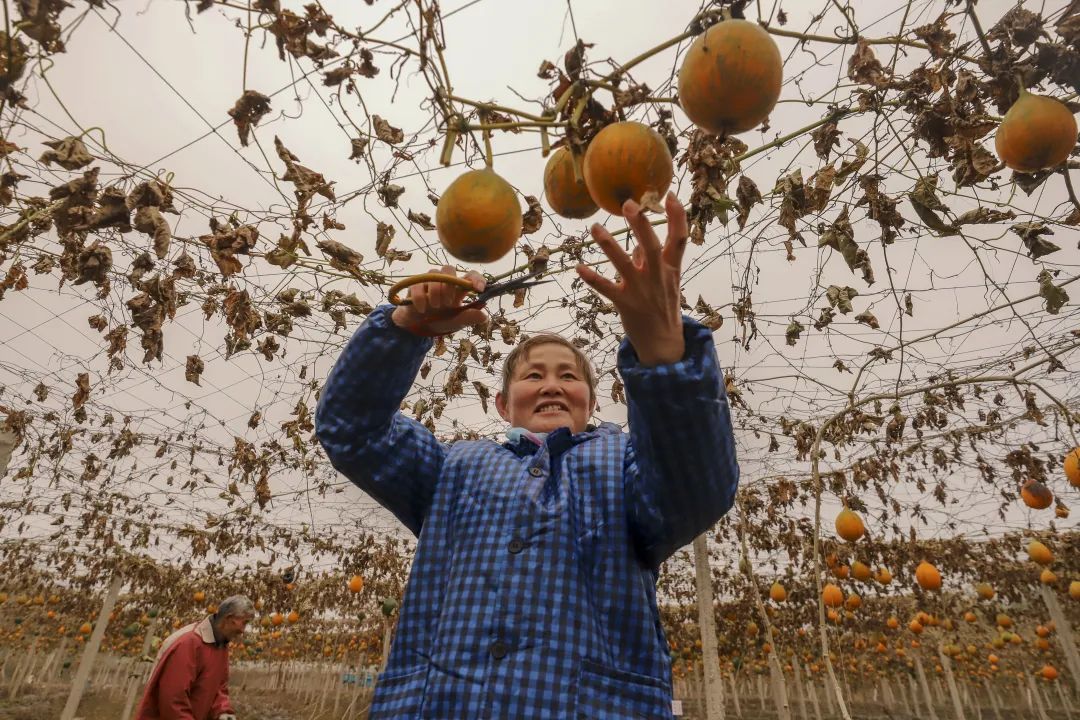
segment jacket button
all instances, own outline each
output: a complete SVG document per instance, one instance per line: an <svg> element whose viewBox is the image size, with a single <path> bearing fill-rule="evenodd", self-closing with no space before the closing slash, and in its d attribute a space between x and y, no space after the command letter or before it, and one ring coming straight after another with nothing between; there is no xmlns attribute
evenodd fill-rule
<svg viewBox="0 0 1080 720"><path fill-rule="evenodd" d="M531 475L535 477L539 477L543 475L543 470L538 467L532 467L529 471Z"/></svg>
<svg viewBox="0 0 1080 720"><path fill-rule="evenodd" d="M519 537L515 537L511 539L508 545L508 549L511 554L518 554L525 548L525 544Z"/></svg>
<svg viewBox="0 0 1080 720"><path fill-rule="evenodd" d="M491 643L490 649L490 653L493 658L498 660L503 658L509 653L509 648L506 643L499 641Z"/></svg>

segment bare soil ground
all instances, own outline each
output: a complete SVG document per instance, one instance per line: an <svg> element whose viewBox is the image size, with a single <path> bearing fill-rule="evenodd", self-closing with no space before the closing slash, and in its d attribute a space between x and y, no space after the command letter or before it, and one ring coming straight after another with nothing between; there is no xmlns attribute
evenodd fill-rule
<svg viewBox="0 0 1080 720"><path fill-rule="evenodd" d="M329 710L317 713L312 705L291 694L260 691L247 692L234 688L232 695L240 720L367 720L366 706L345 715L345 702L335 714ZM31 690L10 701L5 694L0 697L0 720L51 720L59 717L67 697L68 687ZM81 720L120 720L123 708L123 699L111 693L91 692L84 696L77 717ZM852 720L924 720L926 719L877 705L856 705L851 708ZM736 715L730 702L727 711L727 718L742 720L776 720L777 715L771 708L761 709L752 701L743 703L741 715ZM1004 716L1011 720L1038 720L1037 714L1028 712L1026 708L1010 708ZM684 701L683 720L703 720L704 716L693 701ZM969 718L995 718L992 708L986 707L979 712L974 708L965 708ZM1050 720L1067 720L1064 711L1058 708L1048 710ZM840 720L838 716L827 715L822 708L822 720ZM938 717L952 718L951 712L941 708Z"/></svg>
<svg viewBox="0 0 1080 720"><path fill-rule="evenodd" d="M235 691L231 694L240 720L367 720L366 708L352 711L348 716L344 716L345 702L336 714L328 710L317 714L313 714L315 708L292 695L262 691L245 693ZM11 701L5 694L0 697L0 720L53 720L59 717L67 698L68 690L67 686L30 691ZM101 692L91 692L83 696L77 716L80 720L119 720L123 710L123 698L111 693Z"/></svg>

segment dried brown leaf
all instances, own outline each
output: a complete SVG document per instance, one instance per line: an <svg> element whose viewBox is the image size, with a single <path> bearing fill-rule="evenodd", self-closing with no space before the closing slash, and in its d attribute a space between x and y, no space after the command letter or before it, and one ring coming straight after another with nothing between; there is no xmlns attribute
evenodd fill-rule
<svg viewBox="0 0 1080 720"><path fill-rule="evenodd" d="M200 359L198 355L190 355L186 357L185 374L185 379L189 382L191 382L200 387L200 378L205 367L204 362Z"/></svg>
<svg viewBox="0 0 1080 720"><path fill-rule="evenodd" d="M332 267L357 275L361 272L359 266L364 256L339 242L332 240L322 240L317 242L317 246L328 256Z"/></svg>
<svg viewBox="0 0 1080 720"><path fill-rule="evenodd" d="M402 130L393 126L378 115L372 115L372 121L375 129L376 137L384 142L393 145L398 144L404 141L404 134Z"/></svg>
<svg viewBox="0 0 1080 720"><path fill-rule="evenodd" d="M393 226L379 221L377 225L376 252L379 257L384 257L389 250L389 246L395 235L397 229Z"/></svg>
<svg viewBox="0 0 1080 720"><path fill-rule="evenodd" d="M430 231L435 230L435 226L432 223L431 218L428 214L409 210L406 215L410 221L419 225L425 230Z"/></svg>
<svg viewBox="0 0 1080 720"><path fill-rule="evenodd" d="M167 255L171 239L171 231L168 223L161 214L157 206L142 206L135 212L133 223L135 229L152 236L155 253L158 259L164 259Z"/></svg>
<svg viewBox="0 0 1080 720"><path fill-rule="evenodd" d="M82 408L90 397L91 391L88 373L79 373L76 380L76 391L72 398L72 407L76 410Z"/></svg>
<svg viewBox="0 0 1080 720"><path fill-rule="evenodd" d="M539 201L535 196L527 195L525 199L528 205L528 210L522 215L523 224L521 234L523 236L537 232L542 227L543 221L543 209Z"/></svg>
<svg viewBox="0 0 1080 720"><path fill-rule="evenodd" d="M237 129L241 145L247 147L249 140L251 128L258 125L261 119L271 110L269 97L253 90L246 90L227 113L232 117Z"/></svg>

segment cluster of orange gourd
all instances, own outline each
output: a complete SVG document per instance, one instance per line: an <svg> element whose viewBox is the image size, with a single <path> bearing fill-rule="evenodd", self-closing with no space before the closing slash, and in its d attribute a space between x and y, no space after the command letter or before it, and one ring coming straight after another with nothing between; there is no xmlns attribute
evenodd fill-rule
<svg viewBox="0 0 1080 720"><path fill-rule="evenodd" d="M749 131L766 120L779 98L782 84L782 57L773 39L760 25L742 19L729 19L714 25L696 39L685 55L678 76L679 104L689 119L700 129L723 136ZM657 199L667 192L674 174L671 153L665 140L653 129L639 122L621 121L606 126L590 140L581 159L568 143L550 156L544 172L545 197L554 212L569 219L587 219L599 209L621 216L624 202L631 199L642 204L650 195ZM464 173L452 182L438 201L435 226L441 243L451 255L466 262L493 263L512 249L522 233L523 220L516 192L511 185L489 167ZM1060 166L1076 145L1077 125L1072 112L1057 99L1031 94L1021 86L1019 96L1002 121L995 136L995 148L1005 165L1019 172L1029 173Z"/></svg>

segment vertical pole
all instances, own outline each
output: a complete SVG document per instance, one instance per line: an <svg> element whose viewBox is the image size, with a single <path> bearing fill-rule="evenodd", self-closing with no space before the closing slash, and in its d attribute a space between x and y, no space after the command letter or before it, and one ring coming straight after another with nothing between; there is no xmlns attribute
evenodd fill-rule
<svg viewBox="0 0 1080 720"><path fill-rule="evenodd" d="M335 680L334 702L332 711L332 715L336 717L338 713L342 689L344 685L344 677L347 670L347 663L343 658L343 662L339 666L340 669L337 677Z"/></svg>
<svg viewBox="0 0 1080 720"><path fill-rule="evenodd" d="M1025 673L1029 689L1031 693L1038 716L1040 720L1049 720L1044 709L1041 696L1035 684L1031 673Z"/></svg>
<svg viewBox="0 0 1080 720"><path fill-rule="evenodd" d="M118 572L114 574L89 640L88 640L81 656L79 666L76 672L68 698L60 716L60 720L73 720L98 653L100 645L109 621L109 616L113 611L123 583L122 577Z"/></svg>
<svg viewBox="0 0 1080 720"><path fill-rule="evenodd" d="M696 574L696 581L699 627L701 635L704 672L705 715L707 720L725 720L725 713L723 683L719 663L718 646L713 605L713 590L712 579L705 532L693 540L693 550Z"/></svg>
<svg viewBox="0 0 1080 720"><path fill-rule="evenodd" d="M9 699L15 699L21 686L28 674L33 664L36 650L36 636L31 638L30 650L21 663L17 664L12 676L11 683L8 695Z"/></svg>
<svg viewBox="0 0 1080 720"><path fill-rule="evenodd" d="M839 685L834 682L831 688L829 684L830 679L827 677L823 679L823 692L825 699L825 703L828 716L836 714L835 703L839 695Z"/></svg>
<svg viewBox="0 0 1080 720"><path fill-rule="evenodd" d="M50 670L48 681L55 681L60 675L63 669L68 642L68 637L66 636L61 639L60 644L56 652L56 659Z"/></svg>
<svg viewBox="0 0 1080 720"><path fill-rule="evenodd" d="M140 664L140 659L148 654L153 639L157 624L156 618L150 622L145 631L145 635L139 658L135 662L132 668L133 677L129 686L123 712L121 716L122 720L129 720L134 709L134 705L141 682L141 677L143 673L143 669ZM134 671L138 668L138 672Z"/></svg>
<svg viewBox="0 0 1080 720"><path fill-rule="evenodd" d="M1078 653L1076 641L1072 630L1072 626L1064 614L1053 591L1048 586L1040 584L1040 590L1045 604L1056 627L1055 636L1064 653L1071 677L1074 693L1080 693L1080 653Z"/></svg>
<svg viewBox="0 0 1080 720"><path fill-rule="evenodd" d="M1001 710L998 706L998 696L994 694L994 689L990 687L990 681L983 677L983 687L986 688L986 696L990 698L990 709L994 711L994 716L997 720L1001 720Z"/></svg>
<svg viewBox="0 0 1080 720"><path fill-rule="evenodd" d="M806 689L803 680L798 656L792 658L792 662L793 676L800 717L804 720L809 720L805 699Z"/></svg>
<svg viewBox="0 0 1080 720"><path fill-rule="evenodd" d="M920 703L918 695L918 689L916 683L916 679L914 675L909 675L909 688L911 699L913 714L918 715L920 706Z"/></svg>
<svg viewBox="0 0 1080 720"><path fill-rule="evenodd" d="M939 661L941 664L944 672L956 719L959 720L966 720L961 702L951 667L951 659L943 651L943 643L939 641L938 648Z"/></svg>
<svg viewBox="0 0 1080 720"><path fill-rule="evenodd" d="M387 666L391 643L391 622L388 616L384 621L384 632L382 654L380 665L380 672L384 671Z"/></svg>
<svg viewBox="0 0 1080 720"><path fill-rule="evenodd" d="M916 653L915 658L915 665L920 686L925 697L928 711L928 716L933 720L938 720L934 706L934 700L932 696L923 665L920 658Z"/></svg>
<svg viewBox="0 0 1080 720"><path fill-rule="evenodd" d="M815 720L822 720L819 701L817 692L816 683L812 674L808 672L808 680L805 686L813 707Z"/></svg>
<svg viewBox="0 0 1080 720"><path fill-rule="evenodd" d="M769 660L770 680L774 703L777 710L778 720L792 720L792 710L790 705L785 680L784 682L783 673L774 649L769 655Z"/></svg>
<svg viewBox="0 0 1080 720"><path fill-rule="evenodd" d="M1065 695L1060 682L1055 681L1053 684L1057 691L1062 706L1066 712L1067 720L1072 720L1071 704Z"/></svg>

